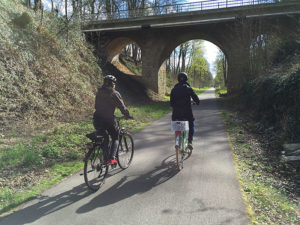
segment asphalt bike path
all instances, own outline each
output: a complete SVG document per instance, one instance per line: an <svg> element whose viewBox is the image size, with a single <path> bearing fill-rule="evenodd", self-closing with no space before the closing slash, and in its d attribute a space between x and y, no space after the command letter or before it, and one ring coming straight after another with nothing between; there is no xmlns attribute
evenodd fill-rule
<svg viewBox="0 0 300 225"><path fill-rule="evenodd" d="M199 96L201 101L199 106L193 106L195 121L194 149L191 157L184 161L184 168L179 173L177 168L174 145L174 135L170 128L170 114L156 121L140 132L134 135L135 153L131 166L123 171L117 168L110 172L105 183L100 190L94 193L89 190L84 182L83 176L76 174L50 189L37 198L27 203L15 213L0 219L0 225L21 225L25 224L46 225L80 225L84 224L95 225L206 225L246 225L251 223L246 210L246 205L242 196L232 155L220 116L214 95L214 90L210 89Z"/></svg>

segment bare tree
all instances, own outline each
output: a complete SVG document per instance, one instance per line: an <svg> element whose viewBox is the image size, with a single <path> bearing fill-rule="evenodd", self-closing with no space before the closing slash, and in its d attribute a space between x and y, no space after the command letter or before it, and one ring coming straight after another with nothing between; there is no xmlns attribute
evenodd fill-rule
<svg viewBox="0 0 300 225"><path fill-rule="evenodd" d="M51 11L53 14L54 10L54 2L55 1L51 0Z"/></svg>
<svg viewBox="0 0 300 225"><path fill-rule="evenodd" d="M38 9L42 9L42 4L41 0L34 0L34 10L37 11Z"/></svg>
<svg viewBox="0 0 300 225"><path fill-rule="evenodd" d="M67 20L68 17L68 0L65 0L65 16Z"/></svg>

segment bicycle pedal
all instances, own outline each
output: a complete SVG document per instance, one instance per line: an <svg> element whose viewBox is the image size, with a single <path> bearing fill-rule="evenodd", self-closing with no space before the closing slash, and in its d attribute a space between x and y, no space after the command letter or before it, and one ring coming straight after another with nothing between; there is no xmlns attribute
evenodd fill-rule
<svg viewBox="0 0 300 225"><path fill-rule="evenodd" d="M111 164L111 168L114 169L117 167L117 164Z"/></svg>

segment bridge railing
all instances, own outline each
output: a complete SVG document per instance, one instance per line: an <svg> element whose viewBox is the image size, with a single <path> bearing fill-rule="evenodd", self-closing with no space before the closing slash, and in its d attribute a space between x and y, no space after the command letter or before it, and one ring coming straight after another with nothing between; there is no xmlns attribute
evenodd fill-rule
<svg viewBox="0 0 300 225"><path fill-rule="evenodd" d="M179 4L158 6L154 6L134 9L132 10L118 10L110 12L105 11L101 11L97 14L93 14L85 15L83 19L88 22L88 21L101 20L116 20L121 19L142 17L153 16L157 16L171 14L198 11L226 8L235 7L249 6L267 4L280 4L283 0L208 0L206 1L196 2Z"/></svg>

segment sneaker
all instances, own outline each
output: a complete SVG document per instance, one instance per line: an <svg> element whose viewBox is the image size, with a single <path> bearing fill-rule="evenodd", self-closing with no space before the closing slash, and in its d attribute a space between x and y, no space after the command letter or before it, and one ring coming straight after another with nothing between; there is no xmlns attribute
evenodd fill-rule
<svg viewBox="0 0 300 225"><path fill-rule="evenodd" d="M110 159L109 162L109 164L117 164L117 160L113 159Z"/></svg>
<svg viewBox="0 0 300 225"><path fill-rule="evenodd" d="M188 148L191 150L193 150L193 147L192 142L189 142L188 144Z"/></svg>

